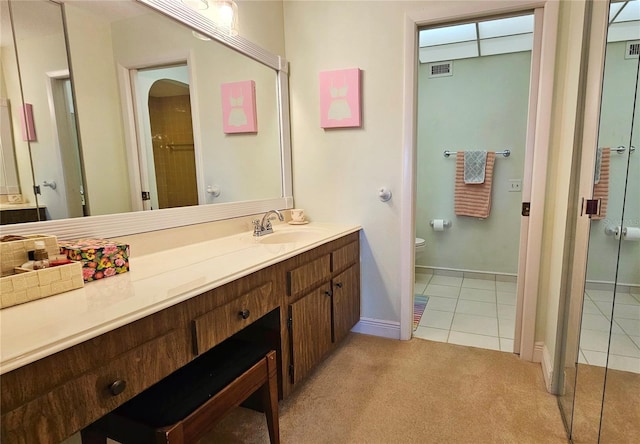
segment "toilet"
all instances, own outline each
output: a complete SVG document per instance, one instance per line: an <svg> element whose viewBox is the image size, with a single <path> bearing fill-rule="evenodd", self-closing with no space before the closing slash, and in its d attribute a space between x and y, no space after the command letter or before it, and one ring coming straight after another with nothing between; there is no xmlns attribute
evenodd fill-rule
<svg viewBox="0 0 640 444"><path fill-rule="evenodd" d="M415 238L415 257L416 261L419 257L421 257L426 247L426 242L424 239L420 238Z"/></svg>

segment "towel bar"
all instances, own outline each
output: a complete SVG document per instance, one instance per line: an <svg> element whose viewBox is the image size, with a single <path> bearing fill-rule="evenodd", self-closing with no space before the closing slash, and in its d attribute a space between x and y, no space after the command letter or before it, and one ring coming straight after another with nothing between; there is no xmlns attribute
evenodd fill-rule
<svg viewBox="0 0 640 444"><path fill-rule="evenodd" d="M612 149L614 150L619 154L621 154L625 152L626 151L626 147L621 145L616 148ZM630 151L632 154L635 150L635 148L634 146L630 146Z"/></svg>
<svg viewBox="0 0 640 444"><path fill-rule="evenodd" d="M512 152L508 149L501 151L496 151L495 154L497 155L501 155L504 157L509 157L511 153ZM443 154L445 158L446 157L450 157L451 154L457 154L457 151L453 151L445 150Z"/></svg>

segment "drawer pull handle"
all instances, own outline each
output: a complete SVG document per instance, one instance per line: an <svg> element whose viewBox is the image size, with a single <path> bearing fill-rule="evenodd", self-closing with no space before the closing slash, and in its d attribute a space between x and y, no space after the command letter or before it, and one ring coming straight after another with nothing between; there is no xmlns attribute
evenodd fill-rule
<svg viewBox="0 0 640 444"><path fill-rule="evenodd" d="M109 387L109 391L113 396L117 396L118 395L124 391L126 387L126 381L122 380L116 380L116 381L112 383Z"/></svg>
<svg viewBox="0 0 640 444"><path fill-rule="evenodd" d="M327 296L332 296L332 292L330 291L326 291L323 293Z"/></svg>
<svg viewBox="0 0 640 444"><path fill-rule="evenodd" d="M239 312L239 316L243 319L248 319L250 315L250 311L247 309L245 309Z"/></svg>
<svg viewBox="0 0 640 444"><path fill-rule="evenodd" d="M343 286L344 285L340 282L339 282L334 285L338 288L342 288Z"/></svg>

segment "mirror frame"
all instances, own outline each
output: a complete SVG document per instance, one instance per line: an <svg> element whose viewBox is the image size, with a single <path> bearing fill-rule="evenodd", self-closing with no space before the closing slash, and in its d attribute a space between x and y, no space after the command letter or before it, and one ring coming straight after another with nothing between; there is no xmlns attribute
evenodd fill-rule
<svg viewBox="0 0 640 444"><path fill-rule="evenodd" d="M170 0L132 0L175 20L248 57L273 69L276 73L276 85L280 132L281 172L282 197L269 199L213 204L106 215L93 216L6 225L0 225L0 233L38 234L43 233L55 235L61 239L68 239L86 237L114 237L234 218L265 212L271 209L288 209L293 207L290 123L289 118L288 63L283 57L271 53L252 42L240 36L228 36L207 19L181 3Z"/></svg>

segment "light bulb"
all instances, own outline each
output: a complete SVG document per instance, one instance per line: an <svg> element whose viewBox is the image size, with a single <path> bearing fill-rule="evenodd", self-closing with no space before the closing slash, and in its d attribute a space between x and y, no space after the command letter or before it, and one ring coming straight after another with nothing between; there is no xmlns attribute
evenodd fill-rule
<svg viewBox="0 0 640 444"><path fill-rule="evenodd" d="M232 0L218 0L216 4L218 11L218 19L217 24L228 34L232 36L238 35L238 28L237 23L238 17L237 4Z"/></svg>

